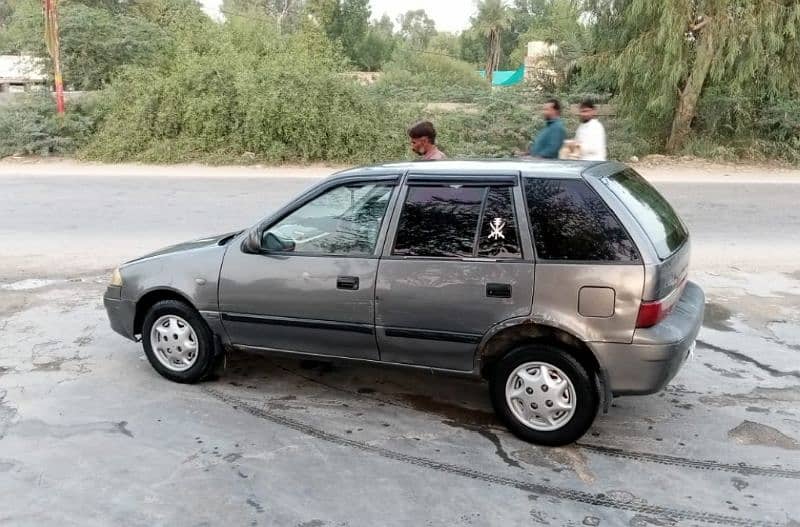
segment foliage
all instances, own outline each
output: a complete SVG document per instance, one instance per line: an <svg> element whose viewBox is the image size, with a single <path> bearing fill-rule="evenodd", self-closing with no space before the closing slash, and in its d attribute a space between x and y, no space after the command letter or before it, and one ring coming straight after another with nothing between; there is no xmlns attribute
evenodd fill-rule
<svg viewBox="0 0 800 527"><path fill-rule="evenodd" d="M308 13L323 30L330 40L340 43L345 54L355 66L371 71L376 69L389 57L394 46L393 41L393 27L387 26L386 21L381 21L377 24L371 25L369 21L371 14L368 0L309 0L306 8ZM378 45L380 49L373 49L372 45Z"/></svg>
<svg viewBox="0 0 800 527"><path fill-rule="evenodd" d="M664 141L670 133L670 124L674 134L681 103L689 118L702 111L702 93L717 88L732 96L759 97L764 103L797 97L800 77L800 3L790 0L783 1L753 2L742 0L719 0L660 2L641 0L616 0L612 2L597 2L594 12L597 21L594 28L595 52L589 61L592 72L605 83L614 85L621 111L644 132ZM699 60L701 55L708 58L708 64ZM699 98L699 106L695 109L693 99Z"/></svg>
<svg viewBox="0 0 800 527"><path fill-rule="evenodd" d="M130 67L112 85L103 101L105 118L85 154L89 158L116 161L128 159L164 162L199 160L207 161L258 160L274 162L322 160L344 162L361 162L399 157L406 152L405 127L411 120L407 110L391 104L340 75L343 59L327 39L312 27L279 38L273 25L258 21L236 20L203 35L210 44L209 49L181 49L175 60L157 67Z"/></svg>
<svg viewBox="0 0 800 527"><path fill-rule="evenodd" d="M118 8L114 10L73 0L66 0L59 4L59 23L62 65L65 82L68 88L74 90L97 90L107 83L121 66L127 64L145 64L163 57L172 42L172 31L177 21L186 31L190 26L191 3L179 0L142 0L129 9ZM47 58L43 34L43 22L40 2L36 0L15 0L13 13L10 17L4 40L4 52L28 53ZM194 6L194 14L207 20L198 7ZM174 21L163 15L171 11Z"/></svg>
<svg viewBox="0 0 800 527"><path fill-rule="evenodd" d="M223 0L221 11L227 17L239 17L256 16L267 17L274 21L276 29L280 33L284 32L287 27L292 27L297 25L302 17L304 7L304 3L300 0Z"/></svg>
<svg viewBox="0 0 800 527"><path fill-rule="evenodd" d="M380 71L383 67L391 58L396 48L398 41L393 31L393 25L390 19L385 15L380 21L370 23L368 31L364 40L360 45L356 53L356 67L363 71Z"/></svg>
<svg viewBox="0 0 800 527"><path fill-rule="evenodd" d="M527 54L527 43L531 41L541 41L556 46L553 55L545 59L545 66L556 73L555 78L561 87L568 85L580 62L591 47L592 37L589 27L582 21L583 3L579 0L528 0L526 9L520 15L528 20L527 28L518 36L518 47L512 54L512 62L522 64ZM516 9L522 9L521 1Z"/></svg>
<svg viewBox="0 0 800 527"><path fill-rule="evenodd" d="M475 157L479 158L500 157L508 157L526 149L531 138L543 124L542 118L528 107L521 105L520 95L510 90L495 92L477 99L478 112L462 112L441 113L437 116L432 115L436 120L441 136L441 143L447 154L453 157Z"/></svg>
<svg viewBox="0 0 800 527"><path fill-rule="evenodd" d="M489 88L487 84L479 75L473 66L448 56L433 52L420 53L413 50L398 49L392 61L385 66L383 75L375 88L380 95L406 101L421 102L470 101L478 95L488 93Z"/></svg>
<svg viewBox="0 0 800 527"><path fill-rule="evenodd" d="M427 13L422 9L417 10L410 10L398 17L398 22L400 33L405 40L413 49L422 50L426 50L437 33L434 21L428 17Z"/></svg>
<svg viewBox="0 0 800 527"><path fill-rule="evenodd" d="M447 32L437 32L432 38L428 46L428 51L450 56L451 58L458 59L460 58L460 44L458 34Z"/></svg>
<svg viewBox="0 0 800 527"><path fill-rule="evenodd" d="M425 117L435 120L444 150L451 156L487 157L509 155L524 149L541 126L540 105L546 94L557 93L563 102L574 104L586 97L618 107L617 116L601 118L608 132L610 158L622 159L663 150L680 114L687 132L683 153L726 159L779 157L800 164L800 4L794 0L677 0L671 3L642 0L481 0L470 28L457 35L439 32L425 11L409 11L394 24L388 17L372 21L368 0L224 0L225 24L216 23L204 14L195 0L60 0L62 57L67 86L80 89L103 89L98 105L68 102L68 117L61 126L52 115L52 100L28 97L0 110L0 152L69 152L77 148L92 159L164 161L323 161L360 162L409 156L404 133L408 124ZM0 52L44 54L40 0L0 0ZM555 44L557 51L546 59L539 82L513 89L492 89L475 71L489 66L515 70L524 59L530 39ZM350 69L383 72L376 86L362 88L340 73ZM566 114L570 136L578 122Z"/></svg>
<svg viewBox="0 0 800 527"><path fill-rule="evenodd" d="M490 85L493 77L493 72L497 70L501 64L502 38L503 33L511 27L511 13L503 0L479 0L477 4L477 14L472 20L474 28L485 36L487 41L485 69L487 74L487 78Z"/></svg>
<svg viewBox="0 0 800 527"><path fill-rule="evenodd" d="M93 133L95 118L92 101L88 98L78 102L69 102L69 111L62 122L54 112L55 102L48 94L38 94L18 98L8 104L0 106L0 156L36 154L45 156L55 154L68 154L83 146Z"/></svg>

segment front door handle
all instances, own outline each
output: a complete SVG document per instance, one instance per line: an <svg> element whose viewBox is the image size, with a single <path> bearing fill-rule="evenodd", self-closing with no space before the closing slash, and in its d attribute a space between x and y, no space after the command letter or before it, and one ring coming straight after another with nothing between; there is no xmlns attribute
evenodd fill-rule
<svg viewBox="0 0 800 527"><path fill-rule="evenodd" d="M511 298L512 294L512 288L510 284L488 283L486 286L486 296L492 298Z"/></svg>
<svg viewBox="0 0 800 527"><path fill-rule="evenodd" d="M350 290L359 290L359 278L350 276L339 276L337 279L337 289Z"/></svg>

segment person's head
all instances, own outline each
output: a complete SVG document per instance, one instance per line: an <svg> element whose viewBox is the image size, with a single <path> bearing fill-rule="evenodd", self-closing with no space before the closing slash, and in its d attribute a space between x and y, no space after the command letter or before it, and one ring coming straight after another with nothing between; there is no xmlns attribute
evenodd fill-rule
<svg viewBox="0 0 800 527"><path fill-rule="evenodd" d="M423 121L414 125L408 129L408 134L410 141L412 151L421 156L426 154L436 143L436 131L432 123L428 121Z"/></svg>
<svg viewBox="0 0 800 527"><path fill-rule="evenodd" d="M551 120L556 119L560 117L561 111L561 106L559 100L554 98L550 98L543 105L543 116L545 120Z"/></svg>
<svg viewBox="0 0 800 527"><path fill-rule="evenodd" d="M595 118L596 116L596 110L594 102L590 99L586 99L580 103L579 108L579 112L580 120L585 123Z"/></svg>

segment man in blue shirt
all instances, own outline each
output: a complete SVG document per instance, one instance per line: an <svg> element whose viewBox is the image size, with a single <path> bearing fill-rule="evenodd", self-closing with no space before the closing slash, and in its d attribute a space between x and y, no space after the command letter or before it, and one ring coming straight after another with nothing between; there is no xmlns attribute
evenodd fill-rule
<svg viewBox="0 0 800 527"><path fill-rule="evenodd" d="M561 107L558 99L550 99L544 103L543 111L543 115L546 121L546 125L544 129L540 131L530 146L530 155L535 157L549 159L557 159L561 148L566 137L566 131L560 116Z"/></svg>

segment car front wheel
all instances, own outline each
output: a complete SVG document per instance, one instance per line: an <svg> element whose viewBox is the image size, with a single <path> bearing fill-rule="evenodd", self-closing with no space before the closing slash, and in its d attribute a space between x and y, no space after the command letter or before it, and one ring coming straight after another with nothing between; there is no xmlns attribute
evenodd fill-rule
<svg viewBox="0 0 800 527"><path fill-rule="evenodd" d="M147 313L143 322L142 335L143 346L149 362L158 373L170 380L182 383L196 383L207 377L213 370L215 352L213 334L197 311L185 303L174 300L163 300L153 305Z"/></svg>
<svg viewBox="0 0 800 527"><path fill-rule="evenodd" d="M593 422L599 408L599 394L593 378L579 362L559 348L548 344L537 344L518 348L501 359L494 371L490 383L492 402L495 410L513 433L524 440L543 445L560 446L574 442L586 432Z"/></svg>

